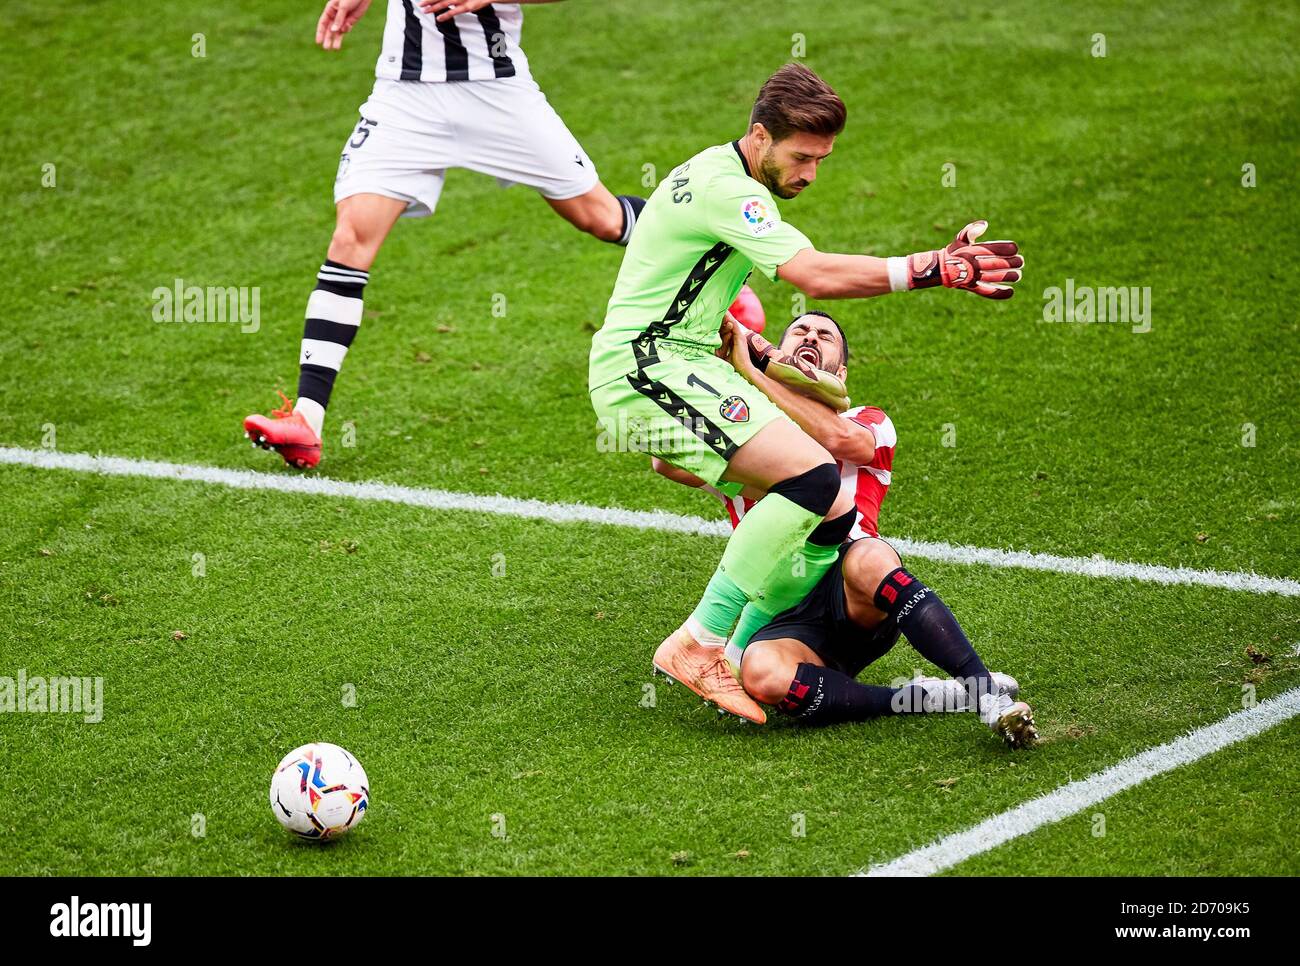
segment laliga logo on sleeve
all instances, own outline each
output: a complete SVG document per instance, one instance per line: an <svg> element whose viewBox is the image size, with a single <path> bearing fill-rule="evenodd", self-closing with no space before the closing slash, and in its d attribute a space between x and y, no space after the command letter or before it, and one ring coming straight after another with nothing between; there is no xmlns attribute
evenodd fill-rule
<svg viewBox="0 0 1300 966"><path fill-rule="evenodd" d="M770 213L766 204L760 199L755 197L748 200L741 206L741 213L752 234L758 236L770 230L776 223Z"/></svg>

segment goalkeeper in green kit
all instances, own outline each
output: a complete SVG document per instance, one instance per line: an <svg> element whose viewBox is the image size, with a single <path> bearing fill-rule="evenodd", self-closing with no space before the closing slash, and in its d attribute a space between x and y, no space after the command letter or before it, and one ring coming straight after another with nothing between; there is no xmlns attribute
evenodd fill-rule
<svg viewBox="0 0 1300 966"><path fill-rule="evenodd" d="M754 267L771 279L782 278L815 299L860 298L941 285L996 299L1011 298L1023 261L1014 242L976 242L986 223L969 224L947 248L893 259L819 252L802 232L783 220L772 196L790 200L810 184L846 122L846 107L833 90L808 67L790 63L766 80L754 106L748 133L738 141L706 149L669 173L647 202L622 262L603 327L593 339L589 370L590 399L603 427L620 438L639 434L652 454L729 494L748 487L768 494L744 515L694 612L657 648L653 666L724 710L761 724L765 712L740 686L723 654L733 632L747 636L777 613L801 601L834 562L857 517L852 492L843 491L831 455L719 355L723 317ZM834 405L835 391L809 367L752 335L749 351L768 375Z"/></svg>

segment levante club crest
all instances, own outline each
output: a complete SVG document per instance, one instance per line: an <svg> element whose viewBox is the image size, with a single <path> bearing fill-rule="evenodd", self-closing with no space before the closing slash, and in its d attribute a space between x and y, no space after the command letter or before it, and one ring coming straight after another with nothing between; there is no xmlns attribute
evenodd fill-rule
<svg viewBox="0 0 1300 966"><path fill-rule="evenodd" d="M749 410L747 404L743 398L737 395L733 395L723 400L720 406L720 414L729 421L741 423L746 422L749 417Z"/></svg>

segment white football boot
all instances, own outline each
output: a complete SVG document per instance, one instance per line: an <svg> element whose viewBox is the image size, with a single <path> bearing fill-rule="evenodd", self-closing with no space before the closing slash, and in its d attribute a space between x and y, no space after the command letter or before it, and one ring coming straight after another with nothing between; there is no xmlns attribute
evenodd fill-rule
<svg viewBox="0 0 1300 966"><path fill-rule="evenodd" d="M1034 723L1033 712L1027 703L1013 700L1009 695L1001 693L997 695L982 695L979 702L979 718L1005 741L1010 748L1022 748L1031 747L1037 743L1039 736Z"/></svg>
<svg viewBox="0 0 1300 966"><path fill-rule="evenodd" d="M969 691L962 683L954 679L938 677L920 677L908 682L906 686L914 684L922 685L925 691L924 710L929 713L940 712L960 712L972 709ZM999 689L999 693L1013 699L1018 695L1019 687L1017 680L1010 675L998 672L990 672L992 679Z"/></svg>

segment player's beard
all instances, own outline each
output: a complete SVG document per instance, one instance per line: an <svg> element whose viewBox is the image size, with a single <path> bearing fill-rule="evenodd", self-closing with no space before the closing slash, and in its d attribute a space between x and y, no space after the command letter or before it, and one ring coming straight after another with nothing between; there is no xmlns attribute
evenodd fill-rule
<svg viewBox="0 0 1300 966"><path fill-rule="evenodd" d="M784 200L794 199L807 184L802 182L798 183L797 187L791 186L783 181L783 173L774 158L774 147L770 146L759 161L759 171L762 181L774 195Z"/></svg>
<svg viewBox="0 0 1300 966"><path fill-rule="evenodd" d="M840 360L837 358L827 358L827 355L818 346L817 351L817 362L812 364L817 368L832 375L836 375L840 368ZM797 348L796 350L796 358L800 358Z"/></svg>

